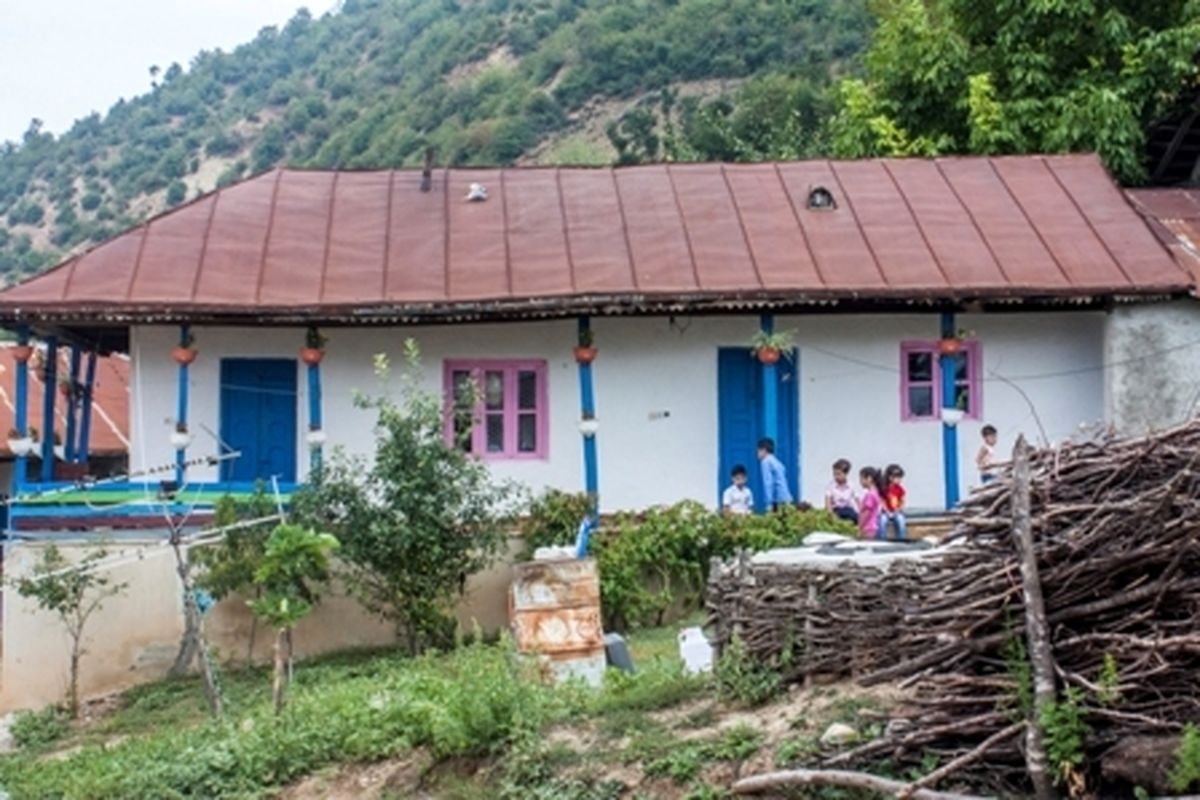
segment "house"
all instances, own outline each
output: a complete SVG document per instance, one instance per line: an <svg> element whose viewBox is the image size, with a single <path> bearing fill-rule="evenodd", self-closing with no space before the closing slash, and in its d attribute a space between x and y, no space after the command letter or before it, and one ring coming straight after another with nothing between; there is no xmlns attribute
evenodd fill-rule
<svg viewBox="0 0 1200 800"><path fill-rule="evenodd" d="M997 425L1005 448L1017 433L1057 441L1096 423L1167 424L1190 413L1191 369L1171 366L1189 354L1170 344L1195 324L1194 277L1091 155L729 165L361 171L275 170L196 199L0 294L0 323L58 345L128 353L131 360L131 463L134 473L180 463L175 480L187 486L244 487L262 478L293 487L332 443L362 454L373 450L372 419L352 406L352 390L376 390L371 355L384 351L396 362L408 337L421 346L427 386L448 396L469 377L481 381L484 398L457 435L500 475L532 486L596 491L604 511L693 499L712 504L734 463L753 465L758 438L774 437L800 497L819 502L833 460L906 466L911 504L920 511L950 508L976 478L973 460L983 423ZM759 329L793 332L796 350L774 366L752 358L750 341ZM323 361L306 366L298 357L311 326L327 339ZM594 363L575 363L573 349L586 329L599 352ZM171 358L181 339L194 341L195 363L181 365ZM1151 342L1145 325L1166 321ZM947 355L943 339L966 338Z"/></svg>
<svg viewBox="0 0 1200 800"><path fill-rule="evenodd" d="M374 446L373 417L352 404L353 390L379 391L372 356L386 352L398 364L410 337L421 347L424 385L447 398L446 436L485 459L495 474L530 486L592 491L603 510L634 509L691 498L713 506L733 464L753 465L758 438L775 438L798 496L819 502L833 461L905 465L911 505L934 513L953 506L974 481L980 426L994 423L1008 448L1018 433L1055 442L1102 423L1130 430L1171 424L1194 414L1200 387L1193 361L1200 339L1195 263L1185 236L1195 208L1173 196L1120 190L1093 155L627 167L268 172L186 203L0 294L0 321L24 342L45 341L48 384L65 371L74 386L91 352L129 357L130 480L99 485L64 483L50 470L22 455L6 560L11 575L29 569L38 552L28 538L90 539L80 528L160 527L121 533L115 579L130 582L130 594L106 605L90 644L84 692L104 691L162 675L173 659L182 624L173 557L161 540L164 513L195 524L216 497L264 482L284 497L335 447L369 455ZM36 705L60 696L66 642L48 634L54 621L8 596L3 605L0 710ZM329 597L296 637L301 654L390 639L393 634L342 597ZM62 414L57 393L33 397L30 364L16 361L12 401L16 434ZM503 625L506 567L473 581L463 619ZM221 653L240 652L250 623L243 603L225 602L211 612L207 628ZM761 363L751 354L751 339L761 331L792 332L795 348L775 364ZM478 408L455 408L456 389L474 378L482 390ZM71 393L66 412L80 428L89 414Z"/></svg>

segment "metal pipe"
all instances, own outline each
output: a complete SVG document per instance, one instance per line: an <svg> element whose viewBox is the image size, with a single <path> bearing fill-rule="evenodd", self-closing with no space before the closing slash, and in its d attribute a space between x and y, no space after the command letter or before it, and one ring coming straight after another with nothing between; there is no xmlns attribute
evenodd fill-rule
<svg viewBox="0 0 1200 800"><path fill-rule="evenodd" d="M46 338L46 351L45 372L43 384L43 415L41 481L47 483L52 482L54 473L54 458L55 407L57 375L58 341L54 335Z"/></svg>
<svg viewBox="0 0 1200 800"><path fill-rule="evenodd" d="M90 458L90 436L92 417L93 399L97 360L97 354L95 350L90 350L88 356L80 416L79 443L76 454L78 463L87 464Z"/></svg>
<svg viewBox="0 0 1200 800"><path fill-rule="evenodd" d="M14 426L19 437L23 438L28 435L28 361L23 361L16 362ZM14 464L13 495L17 495L21 492L26 481L27 473L27 455L23 454L16 456ZM29 346L29 329L27 325L21 325L18 329L18 345L23 346Z"/></svg>
<svg viewBox="0 0 1200 800"><path fill-rule="evenodd" d="M957 427L944 421L942 427L942 437L945 493L945 509L950 510L957 506L960 498L958 444ZM939 359L941 378L942 409L956 409L956 371L957 361L962 355L941 353ZM947 339L956 337L955 316L954 312L942 312L941 317L941 338Z"/></svg>
<svg viewBox="0 0 1200 800"><path fill-rule="evenodd" d="M598 487L598 459L596 439L597 431L581 425L584 465L585 489L591 504L593 513L599 513ZM590 423L596 419L592 363L580 361L578 365L579 370L581 405L581 422ZM581 315L578 319L578 335L581 342L590 336L590 318Z"/></svg>
<svg viewBox="0 0 1200 800"><path fill-rule="evenodd" d="M778 387L777 368L775 364L762 363L761 367L762 371L762 386L763 436L769 438L779 447L778 434ZM760 318L760 326L762 331L769 334L774 332L774 320L772 314L762 314Z"/></svg>
<svg viewBox="0 0 1200 800"><path fill-rule="evenodd" d="M81 352L78 344L72 344L70 350L68 391L66 397L66 419L64 435L64 460L69 463L76 461L76 434L78 401L76 395L76 389L80 384Z"/></svg>
<svg viewBox="0 0 1200 800"><path fill-rule="evenodd" d="M320 364L308 364L309 424L309 432L322 431L322 404L320 370ZM318 443L312 446L310 450L310 472L315 472L319 470L322 464L323 452L322 446Z"/></svg>
<svg viewBox="0 0 1200 800"><path fill-rule="evenodd" d="M177 406L176 430L186 430L188 411L188 383L189 367L187 363L180 363L178 371ZM176 460L175 479L177 484L182 486L185 477L186 467L186 446L176 449ZM190 346L190 326L184 323L180 328L180 347L186 347Z"/></svg>

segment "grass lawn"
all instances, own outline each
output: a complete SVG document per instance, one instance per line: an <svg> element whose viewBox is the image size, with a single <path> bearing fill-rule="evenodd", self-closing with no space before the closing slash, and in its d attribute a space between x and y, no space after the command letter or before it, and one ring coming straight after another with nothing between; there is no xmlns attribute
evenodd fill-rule
<svg viewBox="0 0 1200 800"><path fill-rule="evenodd" d="M677 656L677 631L701 620L697 615L676 625L633 633L628 639L637 670L634 676L610 673L603 689L543 685L527 660L514 658L508 643L467 645L453 652L409 658L393 651L351 653L298 664L288 706L281 718L270 715L270 676L262 669L224 672L220 678L228 712L221 721L208 720L199 682L189 679L145 685L89 710L92 718L66 727L50 713L25 718L16 726L26 739L43 739L0 759L0 785L10 798L261 798L424 797L466 800L664 798L704 800L726 796L724 788L744 769L770 767L777 746L810 753L818 716L802 714L793 696L752 710L718 701L710 678L685 675Z"/></svg>

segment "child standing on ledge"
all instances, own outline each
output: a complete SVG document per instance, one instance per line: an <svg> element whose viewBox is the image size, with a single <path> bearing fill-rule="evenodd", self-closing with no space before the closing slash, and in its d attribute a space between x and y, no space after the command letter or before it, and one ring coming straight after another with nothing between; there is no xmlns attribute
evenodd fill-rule
<svg viewBox="0 0 1200 800"><path fill-rule="evenodd" d="M983 443L976 457L976 465L979 471L981 485L986 485L996 479L995 466L995 449L997 442L997 429L989 424L983 427L981 431Z"/></svg>
<svg viewBox="0 0 1200 800"><path fill-rule="evenodd" d="M886 468L883 479L883 489L882 493L883 509L879 525L879 532L880 538L888 538L889 523L895 525L898 541L906 541L906 518L904 513L905 497L906 493L902 484L905 472L898 464L891 464Z"/></svg>
<svg viewBox="0 0 1200 800"><path fill-rule="evenodd" d="M878 470L871 467L865 467L860 470L859 477L863 492L859 500L858 523L860 534L865 538L877 538L882 508L882 500L879 490L879 486L881 478Z"/></svg>

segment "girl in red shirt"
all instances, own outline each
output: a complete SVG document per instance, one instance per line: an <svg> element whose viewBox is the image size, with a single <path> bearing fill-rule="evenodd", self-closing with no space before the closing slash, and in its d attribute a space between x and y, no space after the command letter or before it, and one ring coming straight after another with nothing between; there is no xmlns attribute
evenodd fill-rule
<svg viewBox="0 0 1200 800"><path fill-rule="evenodd" d="M903 485L904 471L898 464L889 464L884 471L882 492L883 506L880 516L878 536L882 539L888 539L889 524L895 524L898 541L906 541L907 524L903 509L905 505L905 491Z"/></svg>

